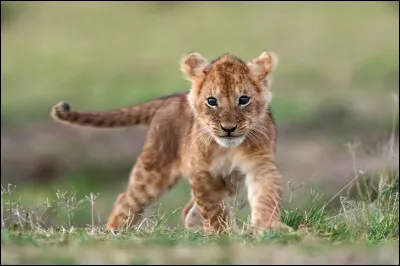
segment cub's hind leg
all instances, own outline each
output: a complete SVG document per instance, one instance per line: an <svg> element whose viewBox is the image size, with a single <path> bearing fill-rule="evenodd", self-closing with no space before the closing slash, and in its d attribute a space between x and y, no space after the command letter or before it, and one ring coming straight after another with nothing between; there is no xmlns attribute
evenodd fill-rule
<svg viewBox="0 0 400 266"><path fill-rule="evenodd" d="M195 200L193 195L191 195L191 197L189 201L185 207L182 212L182 217L183 223L185 228L189 229L200 230L202 229L202 219L198 210L198 207Z"/></svg>
<svg viewBox="0 0 400 266"><path fill-rule="evenodd" d="M131 173L129 181L125 192L117 198L112 211L109 215L107 229L118 229L126 221L131 225L135 225L138 221L141 215L147 206L156 201L167 191L171 189L177 182L181 176L179 154L179 146L177 140L179 137L169 121L155 116L149 128L146 139L141 152Z"/></svg>
<svg viewBox="0 0 400 266"><path fill-rule="evenodd" d="M156 201L177 182L180 176L176 174L174 176L172 167L159 168L155 167L151 169L146 161L139 158L137 163L133 169L130 178L126 191L118 196L114 204L113 209L108 218L107 229L112 230L119 229L122 225L129 226L135 225L138 221L141 215L147 206Z"/></svg>
<svg viewBox="0 0 400 266"><path fill-rule="evenodd" d="M218 194L221 198L220 203L214 209L217 215L218 216L214 216L216 225L213 225L222 229L226 229L230 227L232 215L229 205L226 200L232 197L237 194L237 187L234 185L221 179L220 182L216 182L214 188L216 188ZM203 220L202 216L200 212L199 206L196 201L195 197L192 191L190 200L185 207L182 212L182 218L185 228L190 229L199 230L199 231L203 230Z"/></svg>
<svg viewBox="0 0 400 266"><path fill-rule="evenodd" d="M191 199L187 205L182 213L182 219L184 224L184 228L189 229L201 231L203 230L203 220L201 215L199 211L199 207L197 203L195 202L194 198L191 198ZM224 202L221 202L220 207L221 212L218 218L220 224L222 228L226 228L230 226L231 213L229 207L229 205Z"/></svg>

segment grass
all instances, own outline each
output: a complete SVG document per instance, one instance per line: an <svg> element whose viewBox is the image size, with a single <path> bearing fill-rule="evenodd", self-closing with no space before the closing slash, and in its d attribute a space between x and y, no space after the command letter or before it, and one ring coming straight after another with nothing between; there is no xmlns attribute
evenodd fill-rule
<svg viewBox="0 0 400 266"><path fill-rule="evenodd" d="M7 255L2 258L2 263L13 264L32 262L37 263L75 264L86 263L110 263L117 264L126 263L139 264L176 263L235 264L246 261L277 263L319 262L324 263L335 254L343 257L334 259L339 263L383 263L398 264L398 253L394 252L399 240L399 205L398 172L393 175L382 175L376 188L376 198L372 200L363 194L356 198L340 197L340 209L325 211L330 199L321 204L319 193L311 191L309 204L300 209L285 208L282 212L282 221L296 230L292 232L280 232L268 231L259 236L247 235L249 221L236 218L226 235L208 236L201 233L184 229L181 225L169 226L167 222L171 213L156 213L145 218L135 228L126 228L115 234L105 231L103 225L96 222L96 204L98 197L94 194L78 199L75 193L56 191L56 200L26 208L12 198L14 186L2 188L2 253ZM85 227L74 227L74 219L76 212L85 207L91 208L91 220ZM262 252L257 254L253 248ZM232 210L237 214L238 208ZM389 255L381 256L381 252ZM289 251L291 258L287 257Z"/></svg>

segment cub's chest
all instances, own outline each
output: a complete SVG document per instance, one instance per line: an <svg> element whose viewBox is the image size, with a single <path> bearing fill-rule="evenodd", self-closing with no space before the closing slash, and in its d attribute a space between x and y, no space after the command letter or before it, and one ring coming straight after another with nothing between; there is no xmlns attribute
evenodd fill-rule
<svg viewBox="0 0 400 266"><path fill-rule="evenodd" d="M218 156L213 159L209 170L211 174L217 177L221 177L225 179L241 179L244 175L241 169L240 165L234 156Z"/></svg>

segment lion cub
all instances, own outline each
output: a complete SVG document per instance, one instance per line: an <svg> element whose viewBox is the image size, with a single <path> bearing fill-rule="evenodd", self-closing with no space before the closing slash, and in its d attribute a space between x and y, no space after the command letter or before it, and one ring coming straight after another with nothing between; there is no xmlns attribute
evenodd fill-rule
<svg viewBox="0 0 400 266"><path fill-rule="evenodd" d="M249 62L245 62L232 55L226 54L210 62L198 53L190 54L181 59L181 69L192 84L190 92L164 97L133 106L112 110L92 112L84 112L72 111L67 103L62 102L53 107L51 115L55 120L72 124L105 128L140 125L149 125L146 141L134 167L131 172L126 191L118 196L108 220L107 229L118 229L128 217L134 225L146 207L174 186L182 175L187 177L192 190L191 199L182 214L186 228L200 228L207 233L220 232L229 222L230 214L225 201L236 194L240 188L247 187L248 197L251 208L252 227L261 231L271 228L287 228L280 221L281 178L275 162L276 129L269 105L271 98L270 85L270 75L278 63L278 57L273 52L263 52L260 56Z"/></svg>

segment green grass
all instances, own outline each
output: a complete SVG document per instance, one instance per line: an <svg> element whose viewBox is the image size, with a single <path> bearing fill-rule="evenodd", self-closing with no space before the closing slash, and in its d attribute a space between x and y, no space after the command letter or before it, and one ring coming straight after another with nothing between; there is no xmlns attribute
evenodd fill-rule
<svg viewBox="0 0 400 266"><path fill-rule="evenodd" d="M275 263L283 260L295 264L297 259L325 262L335 254L341 254L346 257L338 260L341 264L346 262L361 263L398 263L398 256L393 249L399 242L399 210L398 173L388 176L382 175L376 190L376 198L372 200L364 195L357 198L341 197L339 208L327 212L326 207L331 201L320 202L321 195L315 192L310 193L310 202L301 209L288 206L282 210L282 221L293 228L294 232L283 232L267 231L258 236L248 234L248 221L237 218L226 234L213 236L208 236L201 233L184 229L180 224L168 225L168 220L172 213L156 213L147 217L135 227L124 229L114 235L104 230L104 225L96 223L95 210L99 195L88 196L78 200L75 193L56 191L56 200L26 208L19 202L13 200L13 187L2 188L2 252L8 256L2 257L2 263L24 263L29 262L62 264L67 263L145 263L149 264L183 262L189 263L234 264L242 260L271 262ZM85 227L74 227L74 217L77 211L86 205L92 208L92 219ZM263 253L254 256L253 247ZM44 221L45 216L52 217L52 222ZM379 256L380 252L387 252L390 256ZM112 251L117 253L111 257ZM282 251L274 254L277 249ZM215 250L209 255L209 250ZM238 210L233 208L235 214Z"/></svg>
<svg viewBox="0 0 400 266"><path fill-rule="evenodd" d="M177 229L150 234L127 233L116 236L103 233L92 234L86 230L76 230L72 232L48 232L20 235L6 232L2 232L2 249L5 253L4 263L53 263L60 264L64 262L79 263L90 263L103 264L107 263L120 264L156 264L162 263L167 264L187 262L189 264L226 264L237 264L241 261L246 262L273 262L286 261L293 264L300 260L307 261L317 260L323 263L335 262L342 265L347 262L360 263L382 263L396 264L396 242L388 242L384 244L372 246L365 243L358 244L343 243L339 246L323 240L317 239L303 233L294 233L290 235L283 235L272 233L266 233L261 239L252 239L241 236L221 237L207 237ZM17 254L17 250L24 247L24 254ZM344 255L344 258L334 257ZM381 256L382 251L387 255Z"/></svg>

